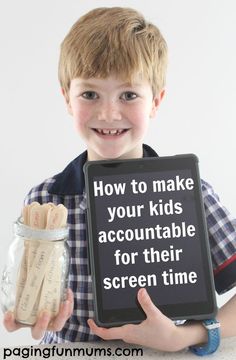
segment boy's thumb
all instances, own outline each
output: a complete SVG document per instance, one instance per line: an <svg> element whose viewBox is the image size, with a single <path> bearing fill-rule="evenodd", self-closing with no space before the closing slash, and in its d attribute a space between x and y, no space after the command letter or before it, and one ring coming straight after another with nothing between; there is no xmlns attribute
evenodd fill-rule
<svg viewBox="0 0 236 360"><path fill-rule="evenodd" d="M147 317L156 316L157 316L159 312L161 314L160 310L155 306L147 292L146 289L142 288L138 290L138 300Z"/></svg>

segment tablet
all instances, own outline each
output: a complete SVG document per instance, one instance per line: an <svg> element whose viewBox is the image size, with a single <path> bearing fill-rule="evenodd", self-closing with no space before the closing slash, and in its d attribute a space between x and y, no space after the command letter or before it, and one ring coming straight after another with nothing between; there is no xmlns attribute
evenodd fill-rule
<svg viewBox="0 0 236 360"><path fill-rule="evenodd" d="M140 322L146 317L137 300L137 292L139 288L145 287L154 303L165 315L174 320L181 319L199 319L211 318L216 313L216 304L213 275L199 173L198 164L198 158L192 154L127 160L101 161L95 161L87 162L84 167L87 198L87 224L90 261L95 307L95 320L98 325L107 327Z"/></svg>

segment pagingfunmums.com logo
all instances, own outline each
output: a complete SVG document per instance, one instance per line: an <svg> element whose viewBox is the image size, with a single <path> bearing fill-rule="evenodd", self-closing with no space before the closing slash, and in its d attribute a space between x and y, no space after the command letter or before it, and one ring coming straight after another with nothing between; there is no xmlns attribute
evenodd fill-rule
<svg viewBox="0 0 236 360"><path fill-rule="evenodd" d="M58 357L86 357L89 359L91 357L102 357L100 358L109 357L122 357L120 356L132 357L143 356L143 349L139 348L120 348L118 347L113 349L109 347L105 348L90 347L82 348L73 347L69 348L57 347L55 344L51 347L42 347L42 348L33 346L27 347L3 348L3 360L7 359L11 360L12 356L22 358L30 359L34 357L41 357L45 359L49 358Z"/></svg>

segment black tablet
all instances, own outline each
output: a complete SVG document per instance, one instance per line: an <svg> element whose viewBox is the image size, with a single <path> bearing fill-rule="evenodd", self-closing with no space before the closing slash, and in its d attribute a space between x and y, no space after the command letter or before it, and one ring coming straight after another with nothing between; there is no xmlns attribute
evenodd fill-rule
<svg viewBox="0 0 236 360"><path fill-rule="evenodd" d="M154 303L162 312L173 320L182 319L202 319L214 316L216 309L216 305L214 285L208 238L198 165L198 158L194 155L189 154L166 157L146 158L129 160L97 161L87 162L84 167L87 198L87 218L90 260L95 306L95 321L101 326L113 326L128 323L136 323L142 321L146 316L137 301L137 292L139 288L145 287Z"/></svg>

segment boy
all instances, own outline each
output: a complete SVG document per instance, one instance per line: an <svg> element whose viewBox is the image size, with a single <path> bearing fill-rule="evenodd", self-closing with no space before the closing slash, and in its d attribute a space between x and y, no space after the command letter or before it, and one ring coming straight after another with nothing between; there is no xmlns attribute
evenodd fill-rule
<svg viewBox="0 0 236 360"><path fill-rule="evenodd" d="M89 341L97 339L97 335L105 339L122 339L128 342L149 346L160 350L175 351L191 345L207 342L207 332L200 322L177 326L154 306L144 288L139 290L138 299L148 318L139 325L126 325L120 328L104 329L97 327L93 321L93 299L91 285L91 279L88 268L86 228L85 218L86 204L86 195L84 189L83 164L88 160L149 157L157 156L154 150L142 143L151 120L155 117L160 103L164 95L165 77L167 61L167 46L159 30L134 10L126 8L100 8L91 11L76 22L62 43L59 67L59 78L68 111L72 115L76 129L86 144L87 150L68 165L64 171L49 179L31 190L26 199L26 204L36 201L42 203L51 201L56 204L63 203L69 210L68 223L70 227L69 245L71 252L69 283L68 297L66 302L62 304L58 316L49 324L48 313L41 314L36 324L32 329L33 338L39 339L44 335L42 343L57 343L71 341ZM215 277L216 289L220 294L235 286L236 281L236 230L235 221L221 205L209 184L202 180L202 188L207 218ZM221 336L236 336L236 295L219 312L217 318L221 323ZM15 323L11 313L5 314L5 326L10 332L22 326Z"/></svg>

